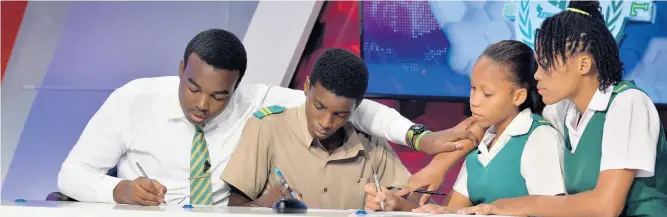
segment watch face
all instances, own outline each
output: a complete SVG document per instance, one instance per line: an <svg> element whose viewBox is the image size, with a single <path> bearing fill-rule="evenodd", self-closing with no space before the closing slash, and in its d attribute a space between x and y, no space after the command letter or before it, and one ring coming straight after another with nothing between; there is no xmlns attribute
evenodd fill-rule
<svg viewBox="0 0 667 217"><path fill-rule="evenodd" d="M419 130L424 129L424 125L418 124L411 126L411 129L414 130Z"/></svg>

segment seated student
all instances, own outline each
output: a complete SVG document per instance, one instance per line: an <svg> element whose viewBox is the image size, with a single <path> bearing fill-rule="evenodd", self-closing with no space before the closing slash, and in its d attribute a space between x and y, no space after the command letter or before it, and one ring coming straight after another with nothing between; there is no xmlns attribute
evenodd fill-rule
<svg viewBox="0 0 667 217"><path fill-rule="evenodd" d="M564 136L564 148L563 169L568 196L559 197L551 196L530 196L505 199L460 210L460 213L469 213L526 216L634 216L667 217L667 142L654 101L631 81L623 81L623 64L620 60L617 42L607 27L598 1L570 1L567 9L544 20L537 32L535 41L537 58L540 64L535 77L540 87L540 94L547 105L543 114Z"/></svg>
<svg viewBox="0 0 667 217"><path fill-rule="evenodd" d="M471 76L470 106L473 114L481 125L491 126L486 132L477 149L468 154L454 186L453 191L447 199L444 207L433 204L427 204L413 211L420 212L442 209L455 213L457 208L492 202L501 198L508 198L529 195L557 195L565 192L561 168L559 150L562 145L562 140L556 130L539 115L544 107L533 78L536 68L532 49L521 41L505 40L487 47L474 66ZM418 206L408 202L389 192L383 191L378 195L375 187L368 185L365 189L368 195L366 209L379 210L378 202L382 201L386 202L385 210L412 210Z"/></svg>
<svg viewBox="0 0 667 217"><path fill-rule="evenodd" d="M289 196L292 192L310 208L351 209L362 209L364 204L363 186L372 181L372 168L376 171L381 185L399 187L406 183L410 175L386 141L360 133L348 121L362 99L367 87L368 79L367 68L361 58L344 49L329 49L317 58L310 77L304 86L307 101L299 107L289 108L274 106L262 109L254 114L245 125L241 139L221 177L232 188L229 202L229 206L256 206L269 207L281 196ZM283 189L281 181L274 168L278 168L289 186L289 190Z"/></svg>

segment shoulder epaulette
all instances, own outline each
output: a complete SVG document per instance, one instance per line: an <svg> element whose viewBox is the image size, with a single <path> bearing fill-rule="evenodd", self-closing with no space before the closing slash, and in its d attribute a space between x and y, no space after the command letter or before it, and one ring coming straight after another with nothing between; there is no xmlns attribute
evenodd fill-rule
<svg viewBox="0 0 667 217"><path fill-rule="evenodd" d="M543 125L550 125L552 124L541 116L536 114L533 114L532 117L532 119L538 123L538 124Z"/></svg>
<svg viewBox="0 0 667 217"><path fill-rule="evenodd" d="M271 106L263 108L253 113L254 116L260 120L267 116L274 114L278 114L283 112L285 110L284 107L283 107L275 105L273 106Z"/></svg>
<svg viewBox="0 0 667 217"><path fill-rule="evenodd" d="M614 93L619 93L624 91L628 89L635 89L637 88L635 82L630 80L628 81L622 81L614 87Z"/></svg>

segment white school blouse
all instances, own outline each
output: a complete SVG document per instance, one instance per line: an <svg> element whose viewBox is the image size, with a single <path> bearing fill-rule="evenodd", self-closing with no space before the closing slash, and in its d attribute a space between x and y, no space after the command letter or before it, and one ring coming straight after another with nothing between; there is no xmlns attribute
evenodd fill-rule
<svg viewBox="0 0 667 217"><path fill-rule="evenodd" d="M543 125L536 128L527 139L522 155L520 172L526 182L525 182L529 195L553 195L565 193L565 189L561 165L561 152L559 152L563 147L563 139L555 129L547 125ZM478 147L479 151L478 158L482 165L487 166L502 149L512 136L524 135L529 132L533 122L531 109L523 109L512 121L489 149L488 148L490 144L496 136L496 130L493 126L486 131L484 136ZM466 162L464 162L453 188L457 192L469 198L468 188Z"/></svg>
<svg viewBox="0 0 667 217"><path fill-rule="evenodd" d="M616 169L637 169L636 177L652 177L655 171L656 151L660 127L660 118L653 102L644 92L634 89L629 89L618 94L608 109L607 106L615 86L611 86L604 90L597 90L578 124L577 119L581 115L571 101L564 100L556 104L547 106L544 110L543 115L563 136L565 126L568 130L573 153L575 151L585 128L595 112L607 110L606 118L603 131L602 146L602 155L600 171Z"/></svg>

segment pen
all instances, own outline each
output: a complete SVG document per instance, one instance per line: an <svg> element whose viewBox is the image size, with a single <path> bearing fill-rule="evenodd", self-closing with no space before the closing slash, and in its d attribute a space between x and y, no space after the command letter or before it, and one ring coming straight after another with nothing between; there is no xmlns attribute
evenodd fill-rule
<svg viewBox="0 0 667 217"><path fill-rule="evenodd" d="M295 193L292 191L291 190L283 175L280 170L276 167L274 167L274 172L277 174L286 189L287 188L291 193L292 197L296 199L297 198Z"/></svg>
<svg viewBox="0 0 667 217"><path fill-rule="evenodd" d="M435 191L430 191L419 189L418 189L414 191L413 192L425 194L439 195L443 195L445 196L449 194ZM392 187L388 187L388 190L394 190L392 189L401 190L401 188Z"/></svg>
<svg viewBox="0 0 667 217"><path fill-rule="evenodd" d="M144 178L148 179L151 184L152 184L151 180L145 172L138 162L136 162L136 164L141 173L143 174ZM163 202L166 206L166 201L163 200Z"/></svg>
<svg viewBox="0 0 667 217"><path fill-rule="evenodd" d="M381 189L379 181L377 177L377 175L376 171L375 171L373 166L371 165L372 172L375 180L376 189L379 194L381 191ZM382 210L386 209L385 208L385 204L384 201L381 201L380 205L381 205Z"/></svg>

